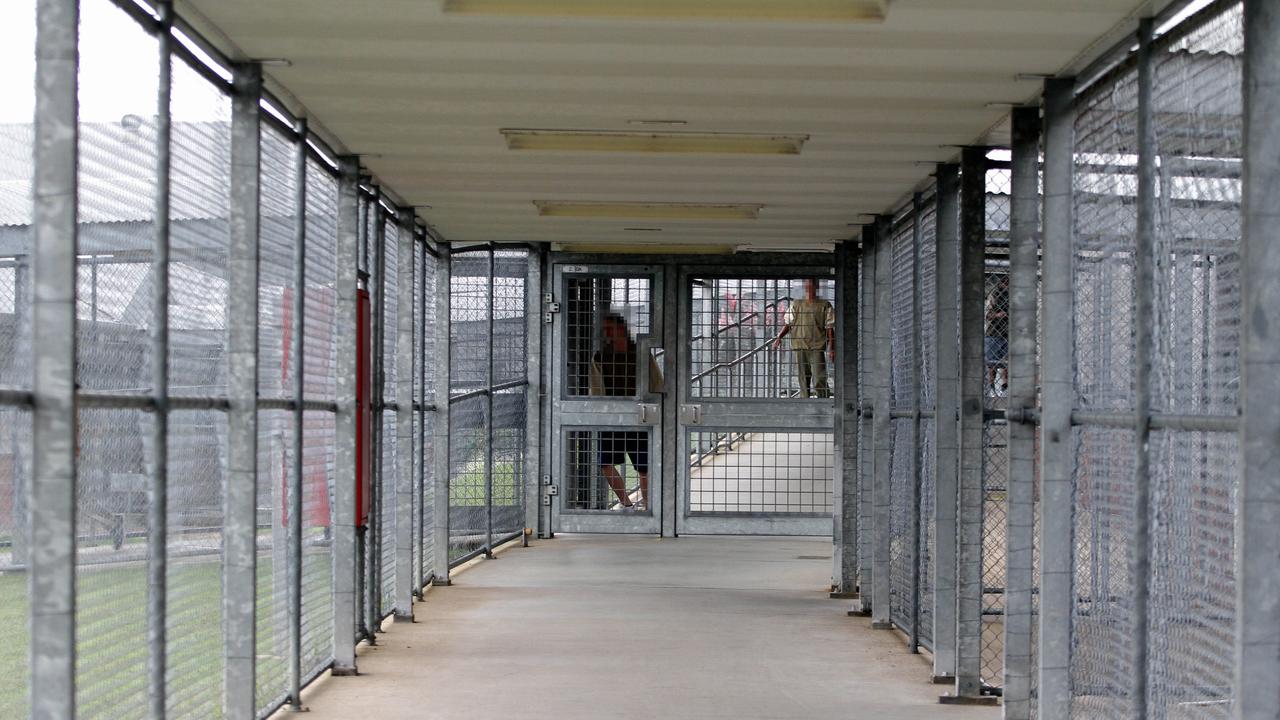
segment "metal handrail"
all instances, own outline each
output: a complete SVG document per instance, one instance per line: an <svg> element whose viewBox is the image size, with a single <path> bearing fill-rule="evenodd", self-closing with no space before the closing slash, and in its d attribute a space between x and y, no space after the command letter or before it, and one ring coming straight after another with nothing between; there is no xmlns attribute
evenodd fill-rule
<svg viewBox="0 0 1280 720"><path fill-rule="evenodd" d="M766 348L773 343L776 338L771 338L767 339L761 344L738 357L730 361L718 363L703 371L691 377L691 382L698 382L703 378L719 370L735 367Z"/></svg>
<svg viewBox="0 0 1280 720"><path fill-rule="evenodd" d="M744 316L738 320L714 331L709 335L702 335L694 336L690 341L691 343L703 340L713 339L719 335L733 328L742 326L749 319L759 316L770 308L779 306L784 300L790 302L794 299L789 296L783 296L768 302L758 310L752 312Z"/></svg>

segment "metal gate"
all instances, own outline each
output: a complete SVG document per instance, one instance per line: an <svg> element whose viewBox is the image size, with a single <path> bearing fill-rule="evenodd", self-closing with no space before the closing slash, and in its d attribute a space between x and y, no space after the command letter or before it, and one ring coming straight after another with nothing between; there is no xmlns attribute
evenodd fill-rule
<svg viewBox="0 0 1280 720"><path fill-rule="evenodd" d="M551 359L553 384L552 425L554 470L551 485L552 527L558 532L660 533L661 523L661 443L661 395L664 383L660 304L663 268L655 265L553 265L552 296L545 307L553 324Z"/></svg>
<svg viewBox="0 0 1280 720"><path fill-rule="evenodd" d="M785 534L824 535L832 533L832 495L834 479L833 399L836 377L832 353L835 320L833 267L829 266L770 268L683 267L680 271L678 421L676 431L678 531L683 534ZM810 283L817 302L804 304ZM799 315L812 320L809 324L790 322Z"/></svg>

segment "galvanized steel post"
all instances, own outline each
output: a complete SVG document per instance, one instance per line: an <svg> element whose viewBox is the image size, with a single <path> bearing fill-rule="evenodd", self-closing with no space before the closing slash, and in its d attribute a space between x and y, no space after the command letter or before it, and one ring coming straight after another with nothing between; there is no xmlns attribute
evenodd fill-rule
<svg viewBox="0 0 1280 720"><path fill-rule="evenodd" d="M494 358L495 315L494 310L495 286L495 260L496 250L492 242L488 249L488 268L487 337L489 341L486 347L486 394L484 494L485 500L485 556L493 559L493 505L494 423L494 388L495 383Z"/></svg>
<svg viewBox="0 0 1280 720"><path fill-rule="evenodd" d="M417 407L418 426L417 437L418 449L415 455L417 469L415 494L417 499L416 514L417 535L415 541L417 550L414 580L414 593L418 598L422 598L428 570L425 557L427 545L426 530L426 507L429 495L426 485L427 439L426 429L429 410L428 393L426 378L426 335L429 329L427 323L427 303L434 300L429 297L427 277L429 248L425 231L419 241L423 247L418 267L419 287L418 301L419 313L415 330L417 334L416 357L416 367L418 387Z"/></svg>
<svg viewBox="0 0 1280 720"><path fill-rule="evenodd" d="M542 263L546 246L539 245L529 249L527 273L525 283L525 296L527 358L526 375L528 385L526 389L525 482L524 494L525 514L524 542L527 546L531 534L539 528L541 478L543 471L541 450L542 442L541 418L544 389L542 383L543 351L541 305Z"/></svg>
<svg viewBox="0 0 1280 720"><path fill-rule="evenodd" d="M910 405L912 416L909 444L913 470L910 501L911 505L909 529L911 539L909 556L911 571L910 585L908 642L911 653L918 653L920 644L921 568L921 521L922 469L920 431L921 417L920 394L920 379L922 375L920 285L920 253L922 241L921 217L923 210L922 194L917 191L912 197L911 274L911 315L912 329L910 351L911 362L909 371Z"/></svg>
<svg viewBox="0 0 1280 720"><path fill-rule="evenodd" d="M1154 250L1156 187L1155 131L1152 122L1152 41L1154 25L1151 18L1140 19L1138 35L1137 131L1138 153L1137 221L1135 241L1134 327L1135 331L1133 391L1134 395L1135 464L1133 472L1135 515L1132 555L1134 626L1133 694L1136 717L1148 717L1148 605L1151 568L1150 516L1151 512L1148 441L1150 434L1150 380L1151 376L1155 258Z"/></svg>
<svg viewBox="0 0 1280 720"><path fill-rule="evenodd" d="M447 243L441 242L437 245L440 255L437 261L436 293L435 401L436 407L434 461L435 476L434 513L434 585L446 585L450 584L449 570L450 436L450 347L451 317L450 300L451 254Z"/></svg>
<svg viewBox="0 0 1280 720"><path fill-rule="evenodd" d="M935 536L933 589L934 627L933 677L939 682L954 678L956 673L957 545L958 472L959 468L959 288L959 167L954 164L939 164L936 169L937 187L936 227L935 316L936 320L934 393L935 403L934 441L935 503Z"/></svg>
<svg viewBox="0 0 1280 720"><path fill-rule="evenodd" d="M1280 344L1275 318L1280 309L1280 212L1275 201L1280 194L1280 108L1280 6L1267 0L1244 0L1244 82L1243 256L1241 266L1243 287L1241 369L1240 465L1242 474L1237 531L1238 536L1234 717L1240 720L1259 720L1276 717L1276 678L1280 671L1280 581L1275 559L1280 543L1280 475L1276 471L1276 438L1280 433Z"/></svg>
<svg viewBox="0 0 1280 720"><path fill-rule="evenodd" d="M892 276L891 217L878 216L875 223L874 247L876 252L874 365L872 422L873 468L873 508L874 550L872 583L872 628L890 630L890 559L892 495L891 472L890 412L891 328L891 284Z"/></svg>
<svg viewBox="0 0 1280 720"><path fill-rule="evenodd" d="M1073 335L1061 330L1073 326L1072 242L1074 79L1064 78L1045 81L1041 304L1041 399L1040 498L1041 567L1038 645L1039 654L1038 711L1040 720L1067 720L1070 716L1070 668L1072 617L1074 606L1073 564L1074 552L1072 513L1065 511L1073 506L1073 434L1070 415L1074 404L1073 373ZM1043 328L1058 328L1046 333Z"/></svg>
<svg viewBox="0 0 1280 720"><path fill-rule="evenodd" d="M290 706L296 710L301 708L302 548L302 492L304 443L305 341L306 249L306 208L307 124L304 118L295 123L294 187L293 210L296 221L294 233L292 320L290 331L292 342L290 362L291 384L289 395L293 399L292 416L291 461L286 495L288 511L287 543L288 612L289 632L288 653Z"/></svg>
<svg viewBox="0 0 1280 720"><path fill-rule="evenodd" d="M1038 105L1012 109L1009 305L1009 359L1008 396L1009 400L1007 550L1004 633L1004 716L1006 720L1030 720L1030 704L1032 659L1032 600L1034 587L1033 564L1035 496L1035 454L1036 426L1025 420L1036 407L1036 366L1038 273L1039 165L1040 111Z"/></svg>
<svg viewBox="0 0 1280 720"><path fill-rule="evenodd" d="M33 264L34 278L32 316L33 380L32 480L29 492L31 547L29 582L30 679L31 715L34 720L58 720L75 717L75 606L77 419L76 400L77 174L78 50L79 0L38 0L36 11L36 63L33 182Z"/></svg>
<svg viewBox="0 0 1280 720"><path fill-rule="evenodd" d="M874 396L875 348L876 254L874 225L863 225L859 251L861 259L860 293L861 303L858 321L858 449L859 453L857 491L859 540L872 540L858 543L857 603L850 613L867 616L871 613L873 562L875 548L874 501L873 402Z"/></svg>
<svg viewBox="0 0 1280 720"><path fill-rule="evenodd" d="M835 458L838 482L836 486L833 567L833 596L852 598L858 587L859 479L859 369L859 345L857 341L860 324L858 316L860 286L856 256L852 240L846 240L837 247L836 262L837 273L836 392L836 441Z"/></svg>
<svg viewBox="0 0 1280 720"><path fill-rule="evenodd" d="M984 343L985 321L985 254L986 148L967 147L962 150L961 169L959 267L960 272L959 307L960 358L959 387L959 454L956 574L957 613L956 680L954 694L942 697L943 701L972 701L982 696L981 661L983 594L983 400L985 369Z"/></svg>
<svg viewBox="0 0 1280 720"><path fill-rule="evenodd" d="M397 469L395 507L396 534L394 613L397 622L413 622L413 594L415 589L413 580L414 472L414 355L415 341L414 304L415 232L413 210L406 208L399 211L397 219L397 322L395 343L396 349L396 439Z"/></svg>
<svg viewBox="0 0 1280 720"><path fill-rule="evenodd" d="M169 284L171 145L172 37L173 7L169 0L156 2L158 63L155 152L156 169L151 267L152 315L149 329L153 410L151 441L152 463L148 486L147 585L147 694L150 719L158 720L166 717L167 589L168 494Z"/></svg>
<svg viewBox="0 0 1280 720"><path fill-rule="evenodd" d="M228 262L227 360L228 370L227 460L223 492L223 640L225 656L222 708L227 720L255 720L257 709L254 694L243 691L256 686L256 609L258 449L258 311L261 160L260 133L261 65L250 63L235 67L231 123L230 242Z"/></svg>
<svg viewBox="0 0 1280 720"><path fill-rule="evenodd" d="M355 641L357 629L357 556L356 527L358 458L356 449L361 410L357 405L358 344L350 341L357 336L359 310L358 291L360 227L359 167L357 157L341 157L339 161L337 212L337 239L335 337L348 339L345 347L340 345L336 360L336 396L333 525L333 550L334 676L356 675Z"/></svg>

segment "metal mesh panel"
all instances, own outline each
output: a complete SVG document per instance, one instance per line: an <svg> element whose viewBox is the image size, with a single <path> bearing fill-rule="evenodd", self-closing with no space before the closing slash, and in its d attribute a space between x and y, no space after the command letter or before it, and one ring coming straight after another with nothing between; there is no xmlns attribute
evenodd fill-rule
<svg viewBox="0 0 1280 720"><path fill-rule="evenodd" d="M486 539L486 494L485 490L487 405L484 397L475 397L452 404L450 415L449 556L451 560L484 546Z"/></svg>
<svg viewBox="0 0 1280 720"><path fill-rule="evenodd" d="M633 369L627 367L631 362L625 353L615 353L607 344L605 321L610 315L621 319L628 338L633 344L652 331L652 280L646 277L592 276L574 275L566 279L565 325L566 359L565 392L572 397L583 397L598 394L613 395L628 389L629 379L640 372L638 358ZM604 388L604 383L611 378L620 378L623 388Z"/></svg>
<svg viewBox="0 0 1280 720"><path fill-rule="evenodd" d="M1241 311L1240 279L1242 116L1242 15L1240 3L1188 24L1158 46L1153 63L1153 128L1158 156L1155 244L1156 265L1150 393L1153 411L1195 415L1233 415L1237 413ZM1150 692L1149 717L1231 717L1236 610L1235 539L1239 471L1237 434L1155 431L1149 440L1151 501L1150 653L1147 675Z"/></svg>
<svg viewBox="0 0 1280 720"><path fill-rule="evenodd" d="M0 684L0 717L25 717L28 713L27 687L29 683L29 630L27 618L29 603L26 572L14 571L26 565L29 539L25 514L26 508L24 494L31 475L31 444L32 418L30 409L0 406L0 544L0 609L0 672L6 681Z"/></svg>
<svg viewBox="0 0 1280 720"><path fill-rule="evenodd" d="M982 440L983 524L983 586L981 656L981 673L985 685L1003 686L1003 654L1004 596L1007 568L1008 483L1009 479L1008 424L1003 418L984 420ZM1010 220L1011 170L996 167L985 172L986 194L986 266L984 296L984 408L994 410L1006 408L1009 377L1010 292L1007 259Z"/></svg>
<svg viewBox="0 0 1280 720"><path fill-rule="evenodd" d="M397 430L397 413L392 409L381 413L381 456L378 461L379 503L379 517L377 527L380 534L380 557L378 566L380 597L380 616L393 613L396 584L397 516L397 485L400 469ZM397 361L399 270L399 227L391 217L384 221L383 248L383 310L380 320L383 328L381 354L384 375L382 393L384 403L396 403ZM404 258L404 262L411 262L412 258Z"/></svg>
<svg viewBox="0 0 1280 720"><path fill-rule="evenodd" d="M434 440L437 415L435 411L424 411L421 416L421 422L425 423L425 446L419 456L422 467L423 482L422 509L420 520L420 551L424 568L435 567L434 529L435 525L435 458L436 448ZM418 361L422 364L422 376L425 382L425 400L427 405L434 405L435 399L434 394L437 380L436 365L432 359L436 356L436 283L437 261L430 253L425 253L426 272L420 279L424 290L418 297L426 297L421 309L421 323L424 333L422 345L425 349Z"/></svg>
<svg viewBox="0 0 1280 720"><path fill-rule="evenodd" d="M284 398L290 393L292 373L287 351L294 283L293 261L297 218L295 209L296 181L294 170L295 144L265 123L260 133L261 164L259 259L259 394L264 397Z"/></svg>
<svg viewBox="0 0 1280 720"><path fill-rule="evenodd" d="M258 415L258 513L256 542L257 552L256 624L257 662L255 697L257 706L262 707L282 696L287 691L288 673L287 548L285 506L285 492L292 465L293 431L292 413L284 410L259 410Z"/></svg>
<svg viewBox="0 0 1280 720"><path fill-rule="evenodd" d="M690 457L689 481L690 485L689 513L767 513L771 515L830 515L832 510L833 472L833 437L830 432L702 431L689 433L690 448L710 447L706 452L694 452Z"/></svg>
<svg viewBox="0 0 1280 720"><path fill-rule="evenodd" d="M491 506L494 535L499 536L524 529L525 524L524 507L526 408L526 388L517 388L493 394L493 456Z"/></svg>
<svg viewBox="0 0 1280 720"><path fill-rule="evenodd" d="M590 511L597 510L624 511L626 504L612 486L618 487L633 507L643 503L644 495L642 484L646 482L652 457L650 453L651 431L646 428L621 428L604 431L592 430L570 430L565 433L565 461L566 495L563 506L566 511Z"/></svg>
<svg viewBox="0 0 1280 720"><path fill-rule="evenodd" d="M221 568L222 486L227 430L226 416L219 411L186 411L169 413L169 460L167 600L167 677L170 712L173 716L202 717L219 714L221 703L223 652L221 630Z"/></svg>
<svg viewBox="0 0 1280 720"><path fill-rule="evenodd" d="M450 323L451 390L455 393L482 388L486 384L490 346L488 322L490 288L488 251L472 253L460 253L453 256L451 262L450 293L451 312Z"/></svg>
<svg viewBox="0 0 1280 720"><path fill-rule="evenodd" d="M311 400L333 400L336 392L336 366L339 341L335 334L337 294L336 290L337 258L337 182L328 169L309 159L306 172L306 245L305 268L306 292L304 299L304 398Z"/></svg>
<svg viewBox="0 0 1280 720"><path fill-rule="evenodd" d="M336 435L334 414L327 411L305 411L303 416L302 493L302 584L301 655L304 674L328 662L332 655L333 625L332 589L333 585L333 565L330 503L333 487Z"/></svg>
<svg viewBox="0 0 1280 720"><path fill-rule="evenodd" d="M919 406L923 411L933 411L935 407L936 349L937 330L936 325L936 206L933 198L922 208L920 218L920 244L916 251L918 266L920 324L918 328L920 353L918 390ZM933 586L936 524L935 507L934 418L921 418L919 429L920 451L918 459L920 483L919 528L920 540L918 609L919 607L919 634L922 644L931 647L933 639Z"/></svg>
<svg viewBox="0 0 1280 720"><path fill-rule="evenodd" d="M891 419L890 446L891 511L890 520L890 620L908 632L915 625L913 596L917 568L915 555L917 506L913 503L919 458L915 440L915 421L909 418ZM914 310L915 297L914 274L917 257L914 242L914 218L908 214L895 225L891 240L890 319L891 341L891 367L890 400L892 410L911 411L919 399L916 383L915 329Z"/></svg>
<svg viewBox="0 0 1280 720"><path fill-rule="evenodd" d="M525 379L528 355L526 339L527 330L526 317L526 284L528 269L528 253L524 251L499 251L495 255L493 291L494 333L492 340L492 352L494 356L494 383Z"/></svg>
<svg viewBox="0 0 1280 720"><path fill-rule="evenodd" d="M147 483L152 465L151 439L152 416L140 410L83 409L79 413L79 469L76 492L76 702L78 713L85 717L143 717L146 712L146 675L147 645L139 639L146 637L146 514L148 506Z"/></svg>
<svg viewBox="0 0 1280 720"><path fill-rule="evenodd" d="M822 309L810 310L802 302L806 296L806 281L800 278L697 278L693 280L690 348L691 396L726 398L771 398L808 396L800 388L807 377L810 395L830 397L831 383L828 358L823 352L807 360L798 351L802 348L817 348L827 343L809 339L810 335L825 338L826 318L834 322L834 308L824 318ZM834 282L828 279L816 280L816 296L829 305L834 300ZM778 343L776 339L788 324L788 317L792 321L791 337Z"/></svg>

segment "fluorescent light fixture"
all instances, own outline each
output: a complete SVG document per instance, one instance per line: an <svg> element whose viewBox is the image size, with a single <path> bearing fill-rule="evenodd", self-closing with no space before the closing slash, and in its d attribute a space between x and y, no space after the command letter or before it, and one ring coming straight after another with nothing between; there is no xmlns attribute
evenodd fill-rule
<svg viewBox="0 0 1280 720"><path fill-rule="evenodd" d="M760 204L716 204L648 202L596 202L544 201L534 201L540 216L549 217L655 219L708 220L755 220L764 206Z"/></svg>
<svg viewBox="0 0 1280 720"><path fill-rule="evenodd" d="M834 252L836 241L824 243L781 244L769 243L751 243L738 245L734 248L736 252L775 253L800 252L809 252L830 253Z"/></svg>
<svg viewBox="0 0 1280 720"><path fill-rule="evenodd" d="M482 15L505 15L555 17L618 18L656 20L750 20L880 22L885 19L889 0L443 0L443 11L447 13Z"/></svg>
<svg viewBox="0 0 1280 720"><path fill-rule="evenodd" d="M627 227L622 230L629 232L661 232L664 230L659 227Z"/></svg>
<svg viewBox="0 0 1280 720"><path fill-rule="evenodd" d="M627 124L631 125L654 126L684 126L688 124L688 121L671 119L628 119Z"/></svg>
<svg viewBox="0 0 1280 720"><path fill-rule="evenodd" d="M799 154L809 135L774 135L739 133L602 131L504 128L500 130L510 150L684 153L755 154Z"/></svg>

